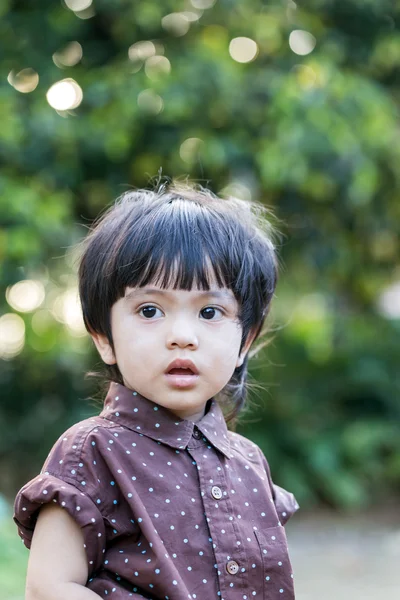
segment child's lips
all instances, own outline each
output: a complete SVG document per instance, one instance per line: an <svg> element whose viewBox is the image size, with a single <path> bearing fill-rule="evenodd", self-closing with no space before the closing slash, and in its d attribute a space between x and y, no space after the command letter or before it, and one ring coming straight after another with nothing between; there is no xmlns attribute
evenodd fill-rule
<svg viewBox="0 0 400 600"><path fill-rule="evenodd" d="M166 369L166 373L168 374L174 371L178 371L178 373L173 373L178 375L181 370L185 375L188 370L192 374L198 374L198 370L197 367L193 361L187 358L177 358L171 362Z"/></svg>
<svg viewBox="0 0 400 600"><path fill-rule="evenodd" d="M166 379L171 386L180 388L184 388L193 386L196 382L199 376L191 371L190 369L185 369L173 368L165 374Z"/></svg>
<svg viewBox="0 0 400 600"><path fill-rule="evenodd" d="M192 370L187 368L173 368L168 371L168 374L181 375L192 375L194 374Z"/></svg>

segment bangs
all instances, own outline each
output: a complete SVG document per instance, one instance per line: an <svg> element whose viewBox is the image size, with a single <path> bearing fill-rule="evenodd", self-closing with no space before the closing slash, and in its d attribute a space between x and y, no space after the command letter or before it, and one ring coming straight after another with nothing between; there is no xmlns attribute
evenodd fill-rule
<svg viewBox="0 0 400 600"><path fill-rule="evenodd" d="M182 289L190 291L193 287L207 291L214 285L231 289L237 297L246 280L243 268L243 247L245 242L233 219L226 215L210 214L210 207L205 208L195 203L177 199L166 202L163 202L139 223L130 223L127 229L128 233L122 236L122 242L116 255L112 271L117 296L124 296L126 287L143 287L152 283L162 288Z"/></svg>

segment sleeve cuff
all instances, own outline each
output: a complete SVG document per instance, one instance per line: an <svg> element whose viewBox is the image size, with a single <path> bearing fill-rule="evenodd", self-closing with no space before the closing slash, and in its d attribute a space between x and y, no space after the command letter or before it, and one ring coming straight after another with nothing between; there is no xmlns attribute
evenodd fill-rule
<svg viewBox="0 0 400 600"><path fill-rule="evenodd" d="M49 474L40 474L21 489L17 495L14 506L14 520L18 527L19 534L26 547L30 548L36 522L40 508L45 504L54 503L65 509L80 527L83 533L88 565L89 577L101 566L105 549L106 533L103 517L96 505L88 495L78 490L75 486Z"/></svg>

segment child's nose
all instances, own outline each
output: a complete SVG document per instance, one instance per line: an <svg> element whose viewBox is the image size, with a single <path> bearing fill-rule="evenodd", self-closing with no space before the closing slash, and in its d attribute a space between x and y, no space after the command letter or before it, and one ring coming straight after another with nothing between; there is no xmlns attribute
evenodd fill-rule
<svg viewBox="0 0 400 600"><path fill-rule="evenodd" d="M188 319L181 318L174 320L167 335L167 342L166 340L167 347L171 349L175 347L185 348L187 347L198 348L198 339L197 334L193 325L189 323Z"/></svg>

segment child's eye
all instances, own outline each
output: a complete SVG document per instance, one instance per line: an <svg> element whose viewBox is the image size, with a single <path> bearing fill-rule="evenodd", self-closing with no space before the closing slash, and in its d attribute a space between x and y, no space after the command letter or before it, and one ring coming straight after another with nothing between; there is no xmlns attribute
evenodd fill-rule
<svg viewBox="0 0 400 600"><path fill-rule="evenodd" d="M152 305L148 305L140 308L138 312L147 319L151 319L156 316L161 316L163 315L162 311L156 307ZM159 314L157 315L157 310Z"/></svg>
<svg viewBox="0 0 400 600"><path fill-rule="evenodd" d="M223 316L223 311L220 309L216 307L209 306L204 308L200 311L200 313L204 319L209 320L219 320L213 317L219 317Z"/></svg>

